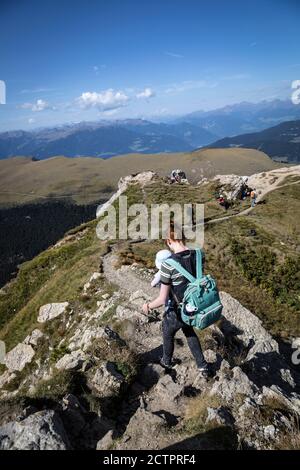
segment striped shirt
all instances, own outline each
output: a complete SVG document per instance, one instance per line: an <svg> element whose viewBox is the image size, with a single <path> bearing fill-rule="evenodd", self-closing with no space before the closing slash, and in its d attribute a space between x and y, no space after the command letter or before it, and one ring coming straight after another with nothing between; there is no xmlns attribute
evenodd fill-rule
<svg viewBox="0 0 300 470"><path fill-rule="evenodd" d="M179 301L181 301L186 287L189 281L183 276L174 268L169 265L167 259L161 264L160 275L160 282L163 284L170 285L172 286L172 290L175 294ZM170 256L177 261L189 272L196 278L196 259L195 250L185 250L174 255ZM202 265L204 265L205 258L202 250Z"/></svg>

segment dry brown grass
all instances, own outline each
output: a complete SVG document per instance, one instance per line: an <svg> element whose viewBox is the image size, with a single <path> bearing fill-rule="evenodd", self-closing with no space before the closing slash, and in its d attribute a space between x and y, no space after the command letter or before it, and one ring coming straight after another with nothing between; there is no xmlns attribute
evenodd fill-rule
<svg viewBox="0 0 300 470"><path fill-rule="evenodd" d="M78 203L86 203L106 199L115 190L120 177L130 174L148 170L152 170L163 176L169 174L172 169L180 167L186 172L191 182L198 182L203 176L210 178L218 174L234 173L243 175L247 175L276 168L283 165L275 163L265 154L257 150L231 148L233 149L209 149L186 153L158 154L131 154L107 159L84 157L74 159L61 156L54 157L43 161L33 162L29 158L17 157L5 160L0 160L0 204L16 204L43 200L46 197L70 197Z"/></svg>

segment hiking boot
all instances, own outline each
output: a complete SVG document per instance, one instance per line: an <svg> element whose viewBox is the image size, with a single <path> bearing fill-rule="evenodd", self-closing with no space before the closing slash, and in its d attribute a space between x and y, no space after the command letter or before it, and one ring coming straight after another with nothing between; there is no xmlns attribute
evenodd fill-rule
<svg viewBox="0 0 300 470"><path fill-rule="evenodd" d="M209 366L205 366L207 367L199 368L198 369L198 373L199 371L198 377L207 380L213 376L212 372Z"/></svg>
<svg viewBox="0 0 300 470"><path fill-rule="evenodd" d="M160 358L159 363L165 370L169 371L173 369L173 365L171 364L166 364L163 359L164 358Z"/></svg>

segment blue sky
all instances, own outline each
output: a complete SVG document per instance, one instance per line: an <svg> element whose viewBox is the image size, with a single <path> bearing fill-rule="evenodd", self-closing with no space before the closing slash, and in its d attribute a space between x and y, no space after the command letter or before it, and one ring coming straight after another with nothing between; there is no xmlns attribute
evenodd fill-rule
<svg viewBox="0 0 300 470"><path fill-rule="evenodd" d="M225 0L152 0L148 2L144 0L72 0L0 0L0 80L5 80L7 93L6 104L0 106L0 130L25 129L76 121L102 119L114 119L161 116L162 120L168 116L182 114L202 109L211 109L246 100L256 102L264 99L287 98L291 93L291 82L300 78L300 3L296 0L253 0L249 1Z"/></svg>

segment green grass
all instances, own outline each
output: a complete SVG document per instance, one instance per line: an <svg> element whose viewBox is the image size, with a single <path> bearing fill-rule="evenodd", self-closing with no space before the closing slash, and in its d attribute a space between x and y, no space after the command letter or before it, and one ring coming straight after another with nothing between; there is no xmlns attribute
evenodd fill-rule
<svg viewBox="0 0 300 470"><path fill-rule="evenodd" d="M38 326L36 321L39 307L47 303L65 301L76 301L80 296L84 284L89 278L92 272L99 270L99 257L106 252L106 244L97 239L95 231L96 221L83 225L82 230L88 229L83 237L72 240L61 246L48 249L32 260L22 265L16 278L4 288L4 294L0 296L0 339L5 340L7 350L9 350L22 340L31 332L34 327Z"/></svg>

